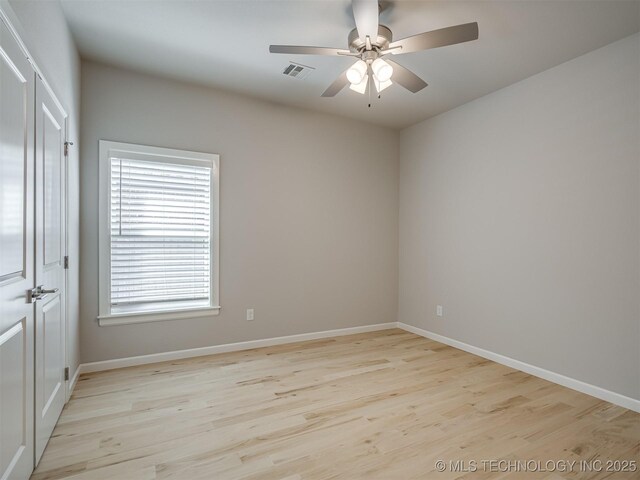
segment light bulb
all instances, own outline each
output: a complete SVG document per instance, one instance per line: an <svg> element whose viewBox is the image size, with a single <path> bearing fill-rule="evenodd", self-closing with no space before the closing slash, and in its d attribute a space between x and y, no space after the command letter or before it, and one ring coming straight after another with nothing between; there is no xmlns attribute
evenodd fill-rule
<svg viewBox="0 0 640 480"><path fill-rule="evenodd" d="M363 95L366 91L367 86L369 78L369 75L365 74L363 78L360 83L356 84L352 84L350 85L350 89L357 92Z"/></svg>
<svg viewBox="0 0 640 480"><path fill-rule="evenodd" d="M356 85L361 83L366 74L367 70L367 64L363 60L359 60L348 69L346 74L347 78L352 85Z"/></svg>
<svg viewBox="0 0 640 480"><path fill-rule="evenodd" d="M388 63L381 58L377 58L372 64L372 69L375 76L381 83L388 81L391 77L393 73L393 67Z"/></svg>

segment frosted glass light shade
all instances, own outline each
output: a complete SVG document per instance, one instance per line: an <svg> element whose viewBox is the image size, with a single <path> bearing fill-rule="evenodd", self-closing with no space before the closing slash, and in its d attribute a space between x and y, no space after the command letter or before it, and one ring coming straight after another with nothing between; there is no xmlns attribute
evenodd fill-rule
<svg viewBox="0 0 640 480"><path fill-rule="evenodd" d="M365 74L361 82L357 84L351 84L349 88L352 90L357 92L363 95L366 91L369 78L369 75Z"/></svg>
<svg viewBox="0 0 640 480"><path fill-rule="evenodd" d="M382 83L386 82L390 79L393 73L393 67L388 63L381 58L377 58L372 64L372 70L376 78Z"/></svg>
<svg viewBox="0 0 640 480"><path fill-rule="evenodd" d="M367 65L363 60L359 60L348 69L346 74L349 81L352 85L360 84L367 73Z"/></svg>
<svg viewBox="0 0 640 480"><path fill-rule="evenodd" d="M382 92L384 90L393 84L392 80L388 80L384 82L376 81L374 81L375 86L378 93Z"/></svg>

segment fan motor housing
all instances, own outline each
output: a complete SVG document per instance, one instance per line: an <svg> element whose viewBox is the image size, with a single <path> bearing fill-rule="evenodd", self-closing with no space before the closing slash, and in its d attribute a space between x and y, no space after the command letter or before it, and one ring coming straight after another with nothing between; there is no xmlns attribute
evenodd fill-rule
<svg viewBox="0 0 640 480"><path fill-rule="evenodd" d="M380 50L386 49L392 41L392 33L390 29L383 25L378 25L378 35L377 39L371 39L372 46L373 46ZM348 36L348 42L350 50L355 53L361 53L366 47L365 43L360 38L357 29L353 29Z"/></svg>

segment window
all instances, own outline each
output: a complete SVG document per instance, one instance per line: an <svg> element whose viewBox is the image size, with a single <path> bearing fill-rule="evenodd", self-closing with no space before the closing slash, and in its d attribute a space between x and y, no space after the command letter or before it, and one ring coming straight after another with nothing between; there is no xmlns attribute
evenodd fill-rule
<svg viewBox="0 0 640 480"><path fill-rule="evenodd" d="M100 325L132 323L216 314L219 310L218 301L218 203L219 157L215 155L104 141L100 141L100 310L99 319Z"/></svg>

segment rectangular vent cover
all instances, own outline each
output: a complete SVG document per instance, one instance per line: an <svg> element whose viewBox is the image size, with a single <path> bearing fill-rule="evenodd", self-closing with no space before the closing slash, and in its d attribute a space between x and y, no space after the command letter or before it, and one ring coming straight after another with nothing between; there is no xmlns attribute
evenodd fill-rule
<svg viewBox="0 0 640 480"><path fill-rule="evenodd" d="M303 79L307 77L315 68L304 65L291 62L282 72L285 75L299 79Z"/></svg>

